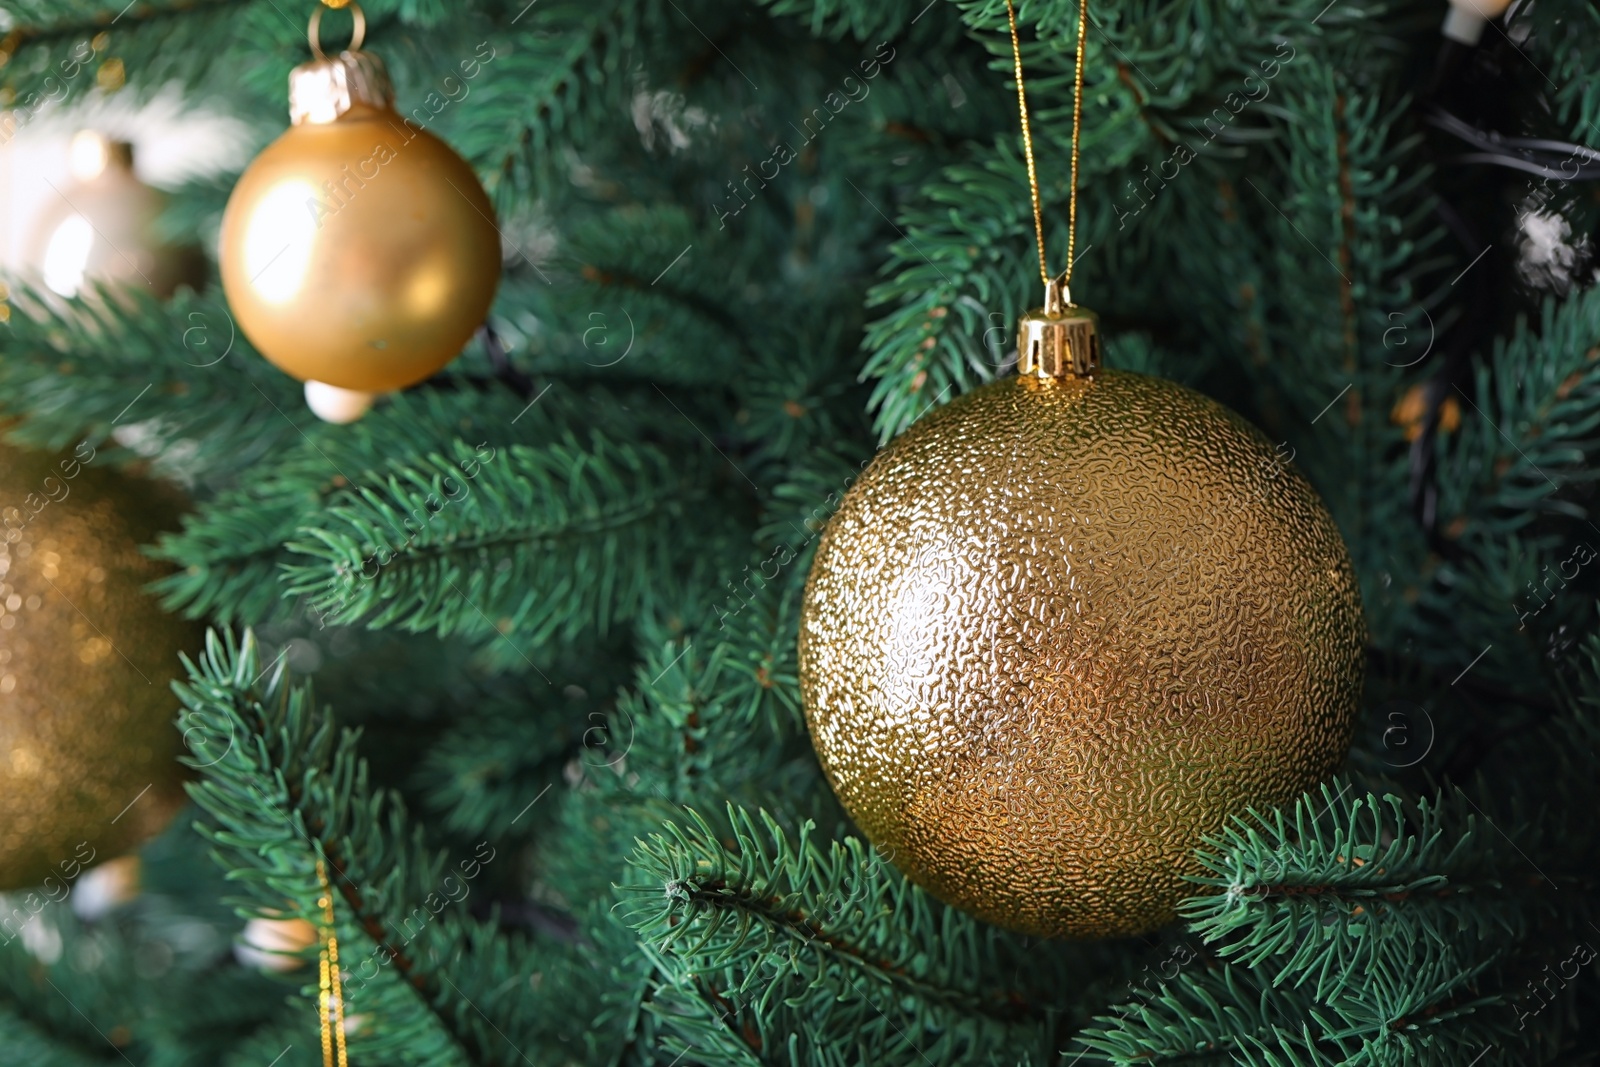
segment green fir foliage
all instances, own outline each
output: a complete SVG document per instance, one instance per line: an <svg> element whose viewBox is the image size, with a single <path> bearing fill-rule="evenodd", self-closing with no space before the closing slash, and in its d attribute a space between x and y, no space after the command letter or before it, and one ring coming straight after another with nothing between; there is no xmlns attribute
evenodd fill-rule
<svg viewBox="0 0 1600 1067"><path fill-rule="evenodd" d="M99 911L82 908L83 883L0 895L0 1064L303 1067L320 1063L315 944L284 974L243 963L234 950L248 920L322 920L317 861L330 876L354 1065L1208 1065L1412 1067L1591 1063L1600 1045L1594 811L1600 803L1600 530L1592 513L1600 421L1600 301L1592 281L1593 186L1474 163L1432 125L1443 6L1400 0L1096 0L1089 10L1073 295L1102 314L1109 365L1177 380L1243 411L1310 477L1341 524L1362 585L1368 632L1367 703L1341 776L1276 810L1239 812L1195 853L1194 893L1169 928L1121 941L1040 944L936 902L861 837L834 799L806 735L796 640L803 584L826 524L879 445L937 406L1012 371L1016 318L1040 287L1004 0L369 0L369 47L388 63L401 111L450 143L476 170L496 208L505 271L486 328L442 374L343 427L321 423L235 326L217 281L161 303L133 289L57 299L30 277L8 279L0 337L0 418L10 441L45 450L80 447L183 485L194 507L146 552L172 567L149 593L212 628L173 699L194 802L141 851L142 892ZM240 119L257 148L278 135L312 0L0 0L0 136L109 96L136 105L168 90ZM1591 0L1518 4L1464 66L1505 135L1600 146L1600 8ZM1020 0L1018 15L1050 269L1066 267L1078 0ZM176 188L162 231L212 248L234 172ZM323 39L343 40L348 14L328 12Z"/></svg>

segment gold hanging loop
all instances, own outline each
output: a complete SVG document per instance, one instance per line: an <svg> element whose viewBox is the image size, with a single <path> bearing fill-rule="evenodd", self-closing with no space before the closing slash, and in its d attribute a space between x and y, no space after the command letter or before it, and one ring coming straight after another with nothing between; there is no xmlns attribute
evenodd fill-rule
<svg viewBox="0 0 1600 1067"><path fill-rule="evenodd" d="M323 60L327 58L320 44L319 35L321 18L326 7L338 9L347 7L351 10L354 21L351 40L345 51L359 51L364 41L367 26L365 17L359 3L349 0L341 3L324 0L324 5L314 9L308 24L308 40L314 56L317 60Z"/></svg>

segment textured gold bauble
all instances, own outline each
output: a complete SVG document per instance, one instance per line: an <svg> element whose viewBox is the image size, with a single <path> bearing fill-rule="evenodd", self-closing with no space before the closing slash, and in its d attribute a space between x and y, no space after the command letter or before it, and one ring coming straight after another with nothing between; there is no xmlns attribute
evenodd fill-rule
<svg viewBox="0 0 1600 1067"><path fill-rule="evenodd" d="M1244 807L1284 804L1335 769L1349 745L1363 677L1363 626L1357 582L1341 536L1313 489L1254 428L1224 407L1181 386L1137 374L1102 371L1090 377L1012 377L982 387L925 417L887 447L852 486L826 528L807 584L800 633L801 684L811 737L834 790L866 836L914 880L940 898L999 925L1043 936L1100 936L1141 932L1171 920L1195 870L1194 848Z"/></svg>
<svg viewBox="0 0 1600 1067"><path fill-rule="evenodd" d="M179 652L199 650L199 628L164 613L143 587L166 572L139 549L173 524L182 500L165 487L102 468L107 461L85 445L65 458L0 447L0 890L71 878L90 864L111 858L160 828L181 801L177 755L180 736L172 723L178 706L169 686L180 670Z"/></svg>
<svg viewBox="0 0 1600 1067"><path fill-rule="evenodd" d="M168 201L166 195L142 182L135 174L132 145L84 130L71 141L70 168L75 181L56 191L46 211L35 222L24 252L25 269L37 281L62 296L77 297L97 286L134 289L163 299L183 285L199 290L205 279L205 260L198 247L176 243L161 235L157 222Z"/></svg>
<svg viewBox="0 0 1600 1067"><path fill-rule="evenodd" d="M498 282L502 257L493 208L471 168L444 141L398 115L379 93L346 100L323 115L296 113L297 122L251 162L231 194L222 225L220 264L226 297L243 333L272 363L297 378L365 392L389 391L422 381L453 360L486 317ZM310 66L326 68L371 57L348 53Z"/></svg>

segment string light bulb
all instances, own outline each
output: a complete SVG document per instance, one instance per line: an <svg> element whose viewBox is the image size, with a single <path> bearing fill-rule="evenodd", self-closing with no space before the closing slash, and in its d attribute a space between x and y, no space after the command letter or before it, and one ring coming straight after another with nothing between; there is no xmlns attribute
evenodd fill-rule
<svg viewBox="0 0 1600 1067"><path fill-rule="evenodd" d="M1450 7L1440 31L1445 37L1468 46L1476 46L1481 38L1484 27L1491 21L1499 18L1510 8L1511 0L1449 0Z"/></svg>

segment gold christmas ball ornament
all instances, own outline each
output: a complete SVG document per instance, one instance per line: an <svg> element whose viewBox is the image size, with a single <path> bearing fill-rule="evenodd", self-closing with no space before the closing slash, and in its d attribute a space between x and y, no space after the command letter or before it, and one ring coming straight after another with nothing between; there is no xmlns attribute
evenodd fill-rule
<svg viewBox="0 0 1600 1067"><path fill-rule="evenodd" d="M825 530L806 586L799 644L801 682L809 731L830 783L863 833L911 878L936 896L993 923L1037 936L1133 935L1170 921L1199 869L1193 851L1231 815L1287 803L1337 768L1351 739L1363 677L1364 628L1356 577L1338 530L1313 488L1256 429L1222 405L1169 381L1099 368L1094 315L1065 303L1052 283L1051 302L1023 319L1019 375L989 384L924 417L883 450L847 493Z"/></svg>
<svg viewBox="0 0 1600 1067"><path fill-rule="evenodd" d="M312 40L317 59L295 69L290 78L292 126L249 165L230 196L222 224L220 261L225 294L242 333L276 366L298 379L366 393L395 390L426 379L452 360L485 319L498 283L502 258L493 207L471 168L444 142L395 110L392 89L378 57L360 50L361 20L351 50L325 57L316 41L314 16Z"/></svg>
<svg viewBox="0 0 1600 1067"><path fill-rule="evenodd" d="M163 299L183 285L200 289L205 279L205 260L199 248L171 242L158 233L158 219L167 202L166 195L140 181L134 170L133 146L93 131L81 131L73 138L69 152L69 168L74 180L52 198L51 206L35 222L24 253L25 270L48 289L67 298L83 295L96 286L138 289Z"/></svg>
<svg viewBox="0 0 1600 1067"><path fill-rule="evenodd" d="M179 653L200 647L198 627L164 613L143 587L166 572L140 550L162 530L173 528L182 500L168 487L108 470L86 443L64 457L0 447L0 890L62 883L98 862L117 856L161 828L181 802L178 732L172 724L177 705L169 686L180 671Z"/></svg>

